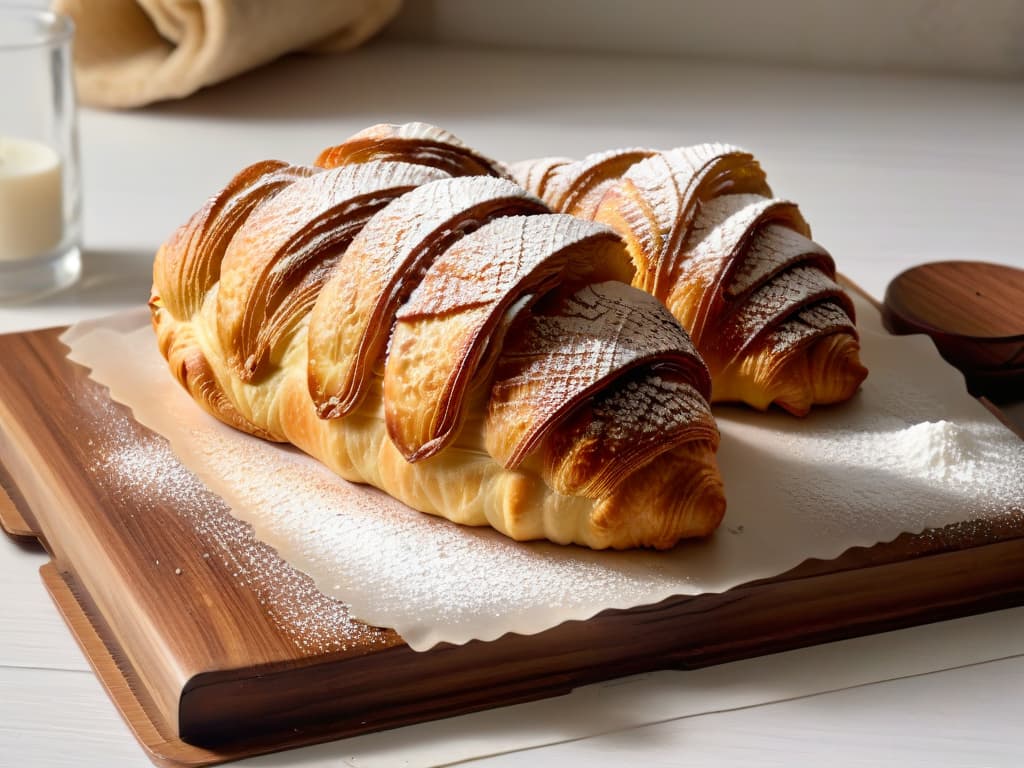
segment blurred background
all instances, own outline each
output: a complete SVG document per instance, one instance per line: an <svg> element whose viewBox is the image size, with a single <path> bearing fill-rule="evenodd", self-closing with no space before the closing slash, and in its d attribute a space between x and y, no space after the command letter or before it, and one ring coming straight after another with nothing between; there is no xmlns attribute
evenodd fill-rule
<svg viewBox="0 0 1024 768"><path fill-rule="evenodd" d="M756 153L777 195L798 201L818 240L835 255L841 270L877 297L897 271L922 261L972 259L1024 265L1017 226L1024 175L1024 0L771 0L588 0L520 0L516 4L465 0L337 0L332 3L219 0L173 3L162 0L58 0L79 15L79 52L85 35L125 71L152 57L172 66L217 64L218 50L187 50L168 36L198 28L211 7L240 7L244 23L267 16L265 27L301 27L305 8L352 8L354 14L377 14L384 28L345 51L325 54L316 43L331 30L316 28L307 43L221 78L183 98L166 98L129 110L82 106L80 116L86 275L77 292L47 300L37 319L28 310L0 310L0 328L51 323L98 313L145 300L151 255L162 241L240 168L263 158L310 163L320 151L377 122L425 121L445 127L485 154L510 161L543 155L573 156L621 146L670 147L707 141L737 144ZM247 56L261 43L256 37L229 27L215 43ZM190 23L159 25L152 9L172 6ZM126 42L141 27L145 45ZM176 71L160 73L174 87Z"/></svg>
<svg viewBox="0 0 1024 768"><path fill-rule="evenodd" d="M841 0L643 0L633 3L616 0L591 0L583 4L566 0L521 0L513 4L459 0L408 0L385 36L390 39L441 44L479 45L552 50L695 56L742 61L847 68L878 71L909 71L1007 77L1024 76L1024 1L1011 0L863 0L854 3Z"/></svg>

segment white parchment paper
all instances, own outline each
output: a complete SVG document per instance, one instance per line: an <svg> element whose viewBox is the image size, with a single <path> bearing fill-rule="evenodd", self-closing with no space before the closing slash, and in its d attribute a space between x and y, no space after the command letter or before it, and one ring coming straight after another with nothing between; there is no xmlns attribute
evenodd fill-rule
<svg viewBox="0 0 1024 768"><path fill-rule="evenodd" d="M490 640L509 632L533 634L570 619L585 619L603 610L655 603L672 595L722 591L742 583L782 573L809 558L832 559L852 546L865 546L952 523L1021 514L1024 503L1024 444L964 390L961 375L942 361L927 337L889 337L871 304L857 302L863 360L872 372L856 399L840 407L820 409L801 421L780 413L759 414L737 407L715 408L722 435L719 457L729 507L720 531L706 541L686 543L669 552L596 552L544 543L518 544L491 530L461 527L411 510L374 489L345 482L300 452L235 432L203 413L169 375L144 313L76 326L64 335L72 360L90 368L94 379L110 388L112 398L129 406L137 420L168 439L177 456L288 562L310 575L323 592L348 604L353 616L374 625L395 628L413 649L425 650L442 641Z"/></svg>

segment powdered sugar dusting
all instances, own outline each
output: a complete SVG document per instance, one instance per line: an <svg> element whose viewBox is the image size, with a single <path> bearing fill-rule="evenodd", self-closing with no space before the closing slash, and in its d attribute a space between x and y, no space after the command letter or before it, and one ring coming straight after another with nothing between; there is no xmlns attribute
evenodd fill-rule
<svg viewBox="0 0 1024 768"><path fill-rule="evenodd" d="M812 259L817 263L825 263L831 265L831 258L824 248L788 227L773 223L759 228L752 238L751 247L734 273L728 291L733 296L742 294L758 285L783 269L794 264L798 261Z"/></svg>
<svg viewBox="0 0 1024 768"><path fill-rule="evenodd" d="M847 305L843 290L831 281L836 272L829 253L810 239L810 229L794 203L773 198L760 165L749 153L729 145L703 144L656 153L643 159L637 150L619 150L592 156L573 163L561 163L550 172L553 180L543 191L546 201L563 210L572 210L575 191L601 187L600 201L588 199L580 213L612 224L634 244L633 257L637 270L633 283L679 310L699 349L710 358L736 361L767 333L773 350L783 353L813 338L852 328L852 318L844 323L835 318ZM834 301L826 312L802 316L801 307L826 298ZM683 295L685 285L705 297L695 308L672 297ZM624 172L613 165L624 157L634 162ZM622 175L616 183L609 182L616 172ZM721 299L737 299L737 307Z"/></svg>
<svg viewBox="0 0 1024 768"><path fill-rule="evenodd" d="M722 435L720 460L730 505L758 502L818 509L813 529L801 535L820 537L820 545L835 537L845 540L861 538L884 527L906 533L968 521L1013 520L1024 523L1024 443L966 394L961 374L943 363L927 337L892 337L882 329L878 311L858 300L862 359L872 372L857 396L844 406L821 409L798 421L778 413L759 415L731 408L717 414ZM738 444L771 447L758 453L760 483L755 493L737 477L729 477ZM774 503L766 489L768 481L779 491ZM965 534L977 525L960 527Z"/></svg>
<svg viewBox="0 0 1024 768"><path fill-rule="evenodd" d="M667 295L684 264L692 255L688 246L701 205L724 193L768 193L763 173L752 156L734 147L718 144L702 144L661 152L635 164L623 176L622 190L640 199L623 209L625 223L633 230L653 275L637 278L643 281L637 284L662 299ZM636 211L650 211L648 215L637 217Z"/></svg>
<svg viewBox="0 0 1024 768"><path fill-rule="evenodd" d="M835 440L835 434L812 418L776 443L783 454L792 458L783 466L776 466L779 484L785 488L789 504L817 503L821 511L816 525L822 536L848 535L851 530L870 530L882 514L904 531L920 532L925 509L957 509L964 520L982 519L1003 513L1021 515L1024 510L1024 443L1000 425L977 420L958 423L956 427L938 426L910 404L914 401L908 397L904 413L874 413L845 427L842 440ZM796 476L800 466L813 467L816 483L798 483ZM733 425L723 426L723 436L729 433Z"/></svg>
<svg viewBox="0 0 1024 768"><path fill-rule="evenodd" d="M764 338L764 344L776 354L782 354L809 340L837 332L845 332L856 337L856 328L845 310L830 300L804 308L772 329Z"/></svg>
<svg viewBox="0 0 1024 768"><path fill-rule="evenodd" d="M353 615L377 625L394 627L417 650L439 643L495 638L507 632L534 633L571 619L585 619L602 610L650 604L673 595L717 591L788 570L808 558L831 559L848 549L934 528L928 536L945 543L1024 526L1024 443L994 420L983 407L966 394L960 375L941 361L927 338L888 336L874 307L859 301L863 358L873 371L859 395L841 407L820 409L800 421L779 413L757 414L737 407L715 408L722 437L718 455L729 506L721 529L707 541L686 543L669 552L596 552L550 544L519 544L491 530L471 529L411 511L377 491L345 483L299 452L236 433L202 413L168 374L147 327L127 334L101 328L75 340L73 358L93 366L95 378L110 385L116 398L131 403L137 419L167 435L184 462L230 503L234 514L253 523L257 536L313 577L324 594L346 601Z"/></svg>
<svg viewBox="0 0 1024 768"><path fill-rule="evenodd" d="M539 281L559 272L571 257L574 248L589 240L610 234L604 226L561 214L546 213L529 216L509 216L493 220L460 240L438 256L397 316L401 320L437 314L453 314L463 309L488 305L498 307L528 290L534 290Z"/></svg>
<svg viewBox="0 0 1024 768"><path fill-rule="evenodd" d="M561 382L560 386L549 384L545 387L554 403L562 404L585 381L584 389L594 381L643 359L666 355L695 357L696 353L688 336L657 300L620 283L608 282L584 287L566 299L557 312L532 317L520 337L509 341L498 366L510 374L506 381L500 372L494 388L496 394L504 387L530 382ZM609 339L616 339L616 344L608 344Z"/></svg>
<svg viewBox="0 0 1024 768"><path fill-rule="evenodd" d="M436 636L463 642L469 626L473 635L492 640L509 630L502 614L522 610L554 614L561 610L575 611L601 597L643 588L648 576L619 568L595 554L572 550L575 556L565 558L566 548L545 544L521 545L490 529L464 527L411 510L374 488L342 482L319 464L298 453L251 440L242 441L226 456L221 438L208 432L195 435L195 448L232 490L234 510L253 522L258 535L273 543L288 560L316 576L322 591L357 606L360 617L375 624L392 624L398 616L402 635L414 647L428 647ZM272 461L277 481L253 476L248 467L265 464ZM574 590L564 590L565 584L577 584Z"/></svg>
<svg viewBox="0 0 1024 768"><path fill-rule="evenodd" d="M670 433L696 425L712 424L710 409L705 398L689 383L648 373L625 381L619 386L609 390L608 396L595 399L594 420L589 429L592 434L601 436L603 440L624 445L639 439L655 440L666 437Z"/></svg>
<svg viewBox="0 0 1024 768"><path fill-rule="evenodd" d="M378 160L406 162L438 168L454 176L485 174L509 178L509 172L502 163L479 154L456 136L448 131L428 123L412 122L403 124L378 124L362 130L339 145L325 149L316 162L327 167Z"/></svg>
<svg viewBox="0 0 1024 768"><path fill-rule="evenodd" d="M87 442L93 460L89 468L96 483L105 484L106 495L120 508L130 510L125 525L151 525L155 514L177 513L180 522L203 542L202 552L195 552L194 562L162 562L158 559L153 563L178 575L189 568L212 563L226 569L242 589L249 590L300 650L310 653L342 651L351 646L384 641L382 631L353 620L346 605L325 596L307 575L293 568L265 543L255 539L251 527L229 513L222 500L212 493L191 471L180 463L166 440L154 435L136 436L124 412L98 393L86 405L96 420L96 435Z"/></svg>
<svg viewBox="0 0 1024 768"><path fill-rule="evenodd" d="M843 292L842 288L816 267L799 265L778 275L776 279L762 286L741 306L728 324L728 333L741 343L750 341L773 324L778 322L792 312L794 308L811 301L841 296Z"/></svg>
<svg viewBox="0 0 1024 768"><path fill-rule="evenodd" d="M498 216L546 211L545 205L508 180L475 176L443 179L427 183L399 197L374 215L357 235L315 301L310 320L310 379L318 404L333 402L350 408L366 385L366 377L394 324L396 310L421 279L433 260L465 231Z"/></svg>
<svg viewBox="0 0 1024 768"><path fill-rule="evenodd" d="M622 148L591 154L578 161L553 168L545 188L545 201L555 209L591 219L604 189L617 181L618 177L636 163L654 154L654 150L639 148Z"/></svg>
<svg viewBox="0 0 1024 768"><path fill-rule="evenodd" d="M490 448L503 466L516 466L553 427L557 419L603 384L637 364L660 362L692 375L690 381L705 397L711 391L708 373L685 332L658 300L625 284L611 281L585 286L546 314L531 315L502 350L488 408L488 433L516 436ZM622 409L617 416L620 420L640 422L648 415Z"/></svg>
<svg viewBox="0 0 1024 768"><path fill-rule="evenodd" d="M510 169L513 179L525 189L543 199L546 195L547 185L552 173L559 167L574 162L571 158L561 157L545 157L521 161L511 165Z"/></svg>

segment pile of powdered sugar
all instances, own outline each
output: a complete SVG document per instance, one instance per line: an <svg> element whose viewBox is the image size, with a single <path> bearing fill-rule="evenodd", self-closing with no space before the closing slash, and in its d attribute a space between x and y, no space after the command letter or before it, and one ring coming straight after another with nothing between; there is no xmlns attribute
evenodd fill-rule
<svg viewBox="0 0 1024 768"><path fill-rule="evenodd" d="M571 619L585 619L605 609L651 604L673 595L722 591L746 582L783 573L808 558L832 559L850 548L891 540L903 533L943 529L954 537L966 521L1024 521L1024 443L966 394L960 375L940 360L927 338L888 336L870 305L858 303L864 362L872 372L859 395L843 406L817 409L805 419L732 407L714 409L723 436L718 455L729 506L721 529L707 541L685 543L670 552L598 552L543 543L518 544L491 530L466 528L410 510L377 490L344 482L298 451L239 434L206 416L171 379L146 327L129 333L99 327L72 340L73 358L93 369L93 376L133 409L135 418L169 439L175 454L282 558L311 577L321 592L346 603L352 617L396 629L413 648L497 637L507 632L534 633ZM127 446L121 456L110 455L143 483L160 459L139 460Z"/></svg>
<svg viewBox="0 0 1024 768"><path fill-rule="evenodd" d="M941 481L954 479L965 483L978 478L990 463L986 463L986 444L977 432L945 420L934 422L923 422L899 431L893 437L893 446L897 453L904 457L907 468L922 476Z"/></svg>

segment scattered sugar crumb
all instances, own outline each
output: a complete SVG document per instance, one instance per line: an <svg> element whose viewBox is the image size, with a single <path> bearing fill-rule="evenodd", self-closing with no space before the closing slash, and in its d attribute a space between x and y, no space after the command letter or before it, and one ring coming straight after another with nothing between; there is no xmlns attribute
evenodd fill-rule
<svg viewBox="0 0 1024 768"><path fill-rule="evenodd" d="M308 576L295 570L264 543L254 539L251 528L230 514L221 500L212 494L191 472L179 463L165 440L155 436L139 439L121 409L98 395L87 407L95 415L97 439L92 449L94 474L105 492L136 511L142 519L156 507L178 510L182 525L194 533L209 550L202 553L203 561L214 558L233 573L242 587L252 590L284 632L305 652L326 652L344 650L353 645L383 641L382 631L353 620L347 606L322 594ZM173 572L180 577L185 570L178 566ZM154 558L154 564L160 566L160 558Z"/></svg>

